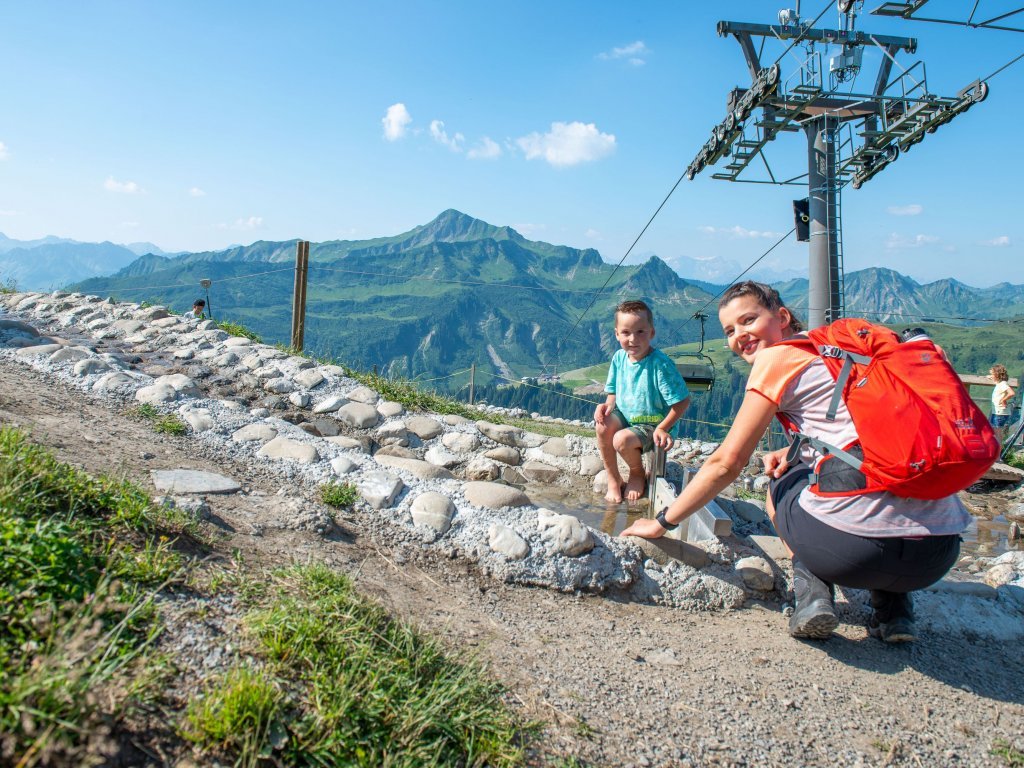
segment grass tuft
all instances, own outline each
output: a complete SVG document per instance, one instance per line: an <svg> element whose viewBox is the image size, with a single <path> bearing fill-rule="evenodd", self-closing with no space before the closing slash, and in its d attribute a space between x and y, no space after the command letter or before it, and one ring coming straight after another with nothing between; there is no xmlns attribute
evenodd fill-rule
<svg viewBox="0 0 1024 768"><path fill-rule="evenodd" d="M321 498L324 503L335 508L349 508L358 500L359 496L358 488L354 484L348 483L342 483L330 482L320 487Z"/></svg>
<svg viewBox="0 0 1024 768"><path fill-rule="evenodd" d="M1013 768L1024 768L1024 752L1017 749L1014 746L1002 739L996 739L990 752L991 755L1002 758L1006 766Z"/></svg>
<svg viewBox="0 0 1024 768"><path fill-rule="evenodd" d="M217 328L224 331L232 336L242 337L247 338L256 343L262 343L262 338L255 332L237 322L223 321L216 321Z"/></svg>
<svg viewBox="0 0 1024 768"><path fill-rule="evenodd" d="M179 436L187 433L188 428L185 422L176 415L172 414L163 414L150 403L143 403L133 409L132 413L138 418L149 421L156 432Z"/></svg>

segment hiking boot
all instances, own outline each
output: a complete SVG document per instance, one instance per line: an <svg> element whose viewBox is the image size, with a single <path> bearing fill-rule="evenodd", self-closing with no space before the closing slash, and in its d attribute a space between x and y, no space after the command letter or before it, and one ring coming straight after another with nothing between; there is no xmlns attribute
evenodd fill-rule
<svg viewBox="0 0 1024 768"><path fill-rule="evenodd" d="M887 643L895 643L912 642L916 640L912 601L909 593L895 593L878 590L871 590L871 603L874 610L868 622L867 630L870 636L875 637Z"/></svg>
<svg viewBox="0 0 1024 768"><path fill-rule="evenodd" d="M789 634L797 638L828 639L839 622L834 612L833 586L817 578L800 563L793 560L794 578L793 586L795 607L789 623Z"/></svg>

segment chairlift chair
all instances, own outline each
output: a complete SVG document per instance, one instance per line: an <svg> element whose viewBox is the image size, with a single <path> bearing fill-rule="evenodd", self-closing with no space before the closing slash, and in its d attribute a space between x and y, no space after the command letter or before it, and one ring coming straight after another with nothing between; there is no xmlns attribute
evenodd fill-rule
<svg viewBox="0 0 1024 768"><path fill-rule="evenodd" d="M702 392L711 391L715 382L716 374L714 363L711 357L704 353L705 331L705 321L709 315L699 312L694 314L693 318L699 320L701 332L699 350L694 353L680 353L681 357L697 358L695 361L674 361L677 368L687 385L689 391Z"/></svg>

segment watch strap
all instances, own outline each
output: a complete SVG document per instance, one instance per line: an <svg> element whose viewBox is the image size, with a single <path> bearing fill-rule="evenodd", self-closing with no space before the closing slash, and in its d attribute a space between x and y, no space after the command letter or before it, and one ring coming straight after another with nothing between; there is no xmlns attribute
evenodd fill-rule
<svg viewBox="0 0 1024 768"><path fill-rule="evenodd" d="M669 523L666 518L666 510L663 509L656 515L655 520L664 528L669 531L677 529L679 525L678 523Z"/></svg>

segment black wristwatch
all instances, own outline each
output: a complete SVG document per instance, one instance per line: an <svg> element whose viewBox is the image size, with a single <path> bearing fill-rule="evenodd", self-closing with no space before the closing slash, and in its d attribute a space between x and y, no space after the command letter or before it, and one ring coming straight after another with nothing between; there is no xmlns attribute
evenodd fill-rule
<svg viewBox="0 0 1024 768"><path fill-rule="evenodd" d="M667 510L663 510L656 515L655 520L664 528L669 531L674 530L679 527L679 523L672 524L668 522L665 515Z"/></svg>

